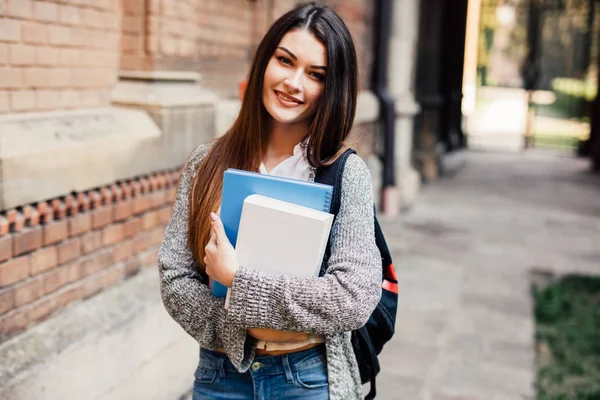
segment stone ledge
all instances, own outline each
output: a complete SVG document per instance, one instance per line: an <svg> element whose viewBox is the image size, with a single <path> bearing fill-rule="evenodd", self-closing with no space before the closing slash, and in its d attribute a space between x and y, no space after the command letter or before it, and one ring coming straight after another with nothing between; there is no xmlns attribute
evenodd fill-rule
<svg viewBox="0 0 600 400"><path fill-rule="evenodd" d="M116 84L111 94L113 104L124 106L142 107L147 110L150 107L160 108L169 107L183 107L202 106L211 107L217 100L217 96L213 93L192 82L187 81L179 82L164 79L151 81L147 80L136 79L134 80L122 80Z"/></svg>
<svg viewBox="0 0 600 400"><path fill-rule="evenodd" d="M169 81L196 82L201 79L201 74L193 71L173 71L155 70L149 71L127 70L121 70L118 76L122 79L149 80L152 81L158 80Z"/></svg>
<svg viewBox="0 0 600 400"><path fill-rule="evenodd" d="M144 111L115 108L100 108L62 112L13 114L0 117L0 210L11 208L67 194L74 191L83 191L109 184L122 179L144 174L153 170L157 141L161 135L160 130ZM146 154L150 157L136 157L140 154Z"/></svg>
<svg viewBox="0 0 600 400"><path fill-rule="evenodd" d="M241 106L241 101L236 99L225 99L215 102L215 137L219 137L223 135L233 124L239 113Z"/></svg>
<svg viewBox="0 0 600 400"><path fill-rule="evenodd" d="M137 398L174 399L188 391L192 383L194 369L198 359L198 345L170 318L162 305L156 268L143 270L136 276L88 300L73 304L51 319L0 345L0 399L16 399L59 398L64 400L87 398L112 400Z"/></svg>

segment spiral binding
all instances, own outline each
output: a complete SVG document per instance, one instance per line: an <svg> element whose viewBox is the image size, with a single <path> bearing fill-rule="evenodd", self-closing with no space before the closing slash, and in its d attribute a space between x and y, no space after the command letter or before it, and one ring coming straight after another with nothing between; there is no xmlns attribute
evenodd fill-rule
<svg viewBox="0 0 600 400"><path fill-rule="evenodd" d="M325 195L326 196L325 200L324 209L323 211L329 213L331 209L332 193L327 192Z"/></svg>

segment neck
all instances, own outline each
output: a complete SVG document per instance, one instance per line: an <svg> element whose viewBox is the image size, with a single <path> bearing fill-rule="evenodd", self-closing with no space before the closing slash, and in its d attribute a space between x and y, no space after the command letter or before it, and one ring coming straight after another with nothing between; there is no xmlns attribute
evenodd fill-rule
<svg viewBox="0 0 600 400"><path fill-rule="evenodd" d="M267 153L274 156L292 155L294 147L303 140L308 132L308 124L304 123L294 124L283 124L276 121L272 120L269 129L269 138L267 148Z"/></svg>

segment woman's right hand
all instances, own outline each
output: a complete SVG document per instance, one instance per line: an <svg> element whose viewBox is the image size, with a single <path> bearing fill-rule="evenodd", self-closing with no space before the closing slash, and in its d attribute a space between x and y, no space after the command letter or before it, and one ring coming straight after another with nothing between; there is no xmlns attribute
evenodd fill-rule
<svg viewBox="0 0 600 400"><path fill-rule="evenodd" d="M259 328L248 328L248 334L253 337L257 339L275 343L302 342L308 339L309 335L308 333L302 333L281 331L269 329Z"/></svg>

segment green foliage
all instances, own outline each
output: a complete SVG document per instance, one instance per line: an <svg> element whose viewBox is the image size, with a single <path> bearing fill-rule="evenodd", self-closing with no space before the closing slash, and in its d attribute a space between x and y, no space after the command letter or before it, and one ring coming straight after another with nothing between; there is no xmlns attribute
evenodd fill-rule
<svg viewBox="0 0 600 400"><path fill-rule="evenodd" d="M542 289L536 287L532 289L535 306L537 353L537 382L538 400L600 400L600 278L569 276Z"/></svg>
<svg viewBox="0 0 600 400"><path fill-rule="evenodd" d="M552 80L552 89L556 97L555 103L545 105L536 105L536 114L546 116L569 119L572 118L582 120L588 117L589 109L589 103L595 99L597 91L597 87L594 81L560 77Z"/></svg>
<svg viewBox="0 0 600 400"><path fill-rule="evenodd" d="M484 68L488 67L489 59L489 55L492 45L494 32L498 25L495 13L498 4L498 0L482 0L481 5L480 24L478 44L477 68Z"/></svg>
<svg viewBox="0 0 600 400"><path fill-rule="evenodd" d="M569 78L555 78L552 82L552 88L557 93L562 93L573 97L587 99L585 100L592 101L596 97L597 89L596 83L590 80L584 81L584 80Z"/></svg>

